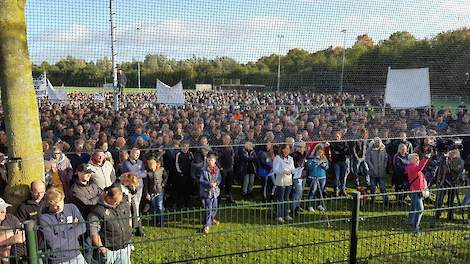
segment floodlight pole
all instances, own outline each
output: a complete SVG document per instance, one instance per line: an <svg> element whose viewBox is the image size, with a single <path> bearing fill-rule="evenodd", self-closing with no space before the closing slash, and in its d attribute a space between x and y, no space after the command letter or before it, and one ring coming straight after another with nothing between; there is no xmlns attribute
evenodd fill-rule
<svg viewBox="0 0 470 264"><path fill-rule="evenodd" d="M343 94L343 88L344 76L345 58L345 53L346 49L345 45L346 39L346 33L347 31L348 30L344 29L340 31L342 32L340 33L344 33L343 38L343 48L342 65L341 78L340 89L340 93Z"/></svg>
<svg viewBox="0 0 470 264"><path fill-rule="evenodd" d="M141 86L141 77L140 66L140 62L138 59L137 66L138 70L137 68L138 82L138 88L140 92ZM141 27L136 28L137 32L140 32ZM140 37L140 36L138 33L137 36L138 40Z"/></svg>
<svg viewBox="0 0 470 264"><path fill-rule="evenodd" d="M113 80L114 106L113 104L114 111L118 111L119 109L119 101L117 91L117 86L118 82L117 77L116 56L116 46L115 48L116 42L116 29L115 22L114 18L116 13L115 10L115 2L114 0L110 0L110 16L111 36L111 40L112 62L112 70Z"/></svg>
<svg viewBox="0 0 470 264"><path fill-rule="evenodd" d="M280 78L281 62L281 39L285 36L281 35L277 35L277 36L279 39L278 56L278 65L277 82L277 91L281 90L280 89Z"/></svg>

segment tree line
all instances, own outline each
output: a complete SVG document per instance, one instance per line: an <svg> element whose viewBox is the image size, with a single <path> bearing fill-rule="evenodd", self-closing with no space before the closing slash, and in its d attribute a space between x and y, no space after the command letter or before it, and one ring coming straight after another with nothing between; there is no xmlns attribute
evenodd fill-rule
<svg viewBox="0 0 470 264"><path fill-rule="evenodd" d="M366 34L357 36L355 44L345 50L344 91L382 90L386 82L388 67L403 68L430 67L431 89L435 92L462 92L466 78L466 73L470 71L470 27L456 30L443 32L431 38L418 39L409 32L395 32L387 39L376 42ZM140 62L142 87L154 87L156 78L172 85L182 80L185 88L193 88L196 83L214 84L223 79L240 79L241 84L258 84L274 87L277 83L278 54L271 54L252 62L241 63L230 57L218 57L211 59L194 57L182 60L173 59L163 55L148 54L142 62ZM344 47L330 47L326 49L312 52L297 48L290 49L286 55L281 56L281 88L302 88L335 89L339 87ZM106 82L111 82L111 60L106 57L93 62L69 56L51 64L44 62L39 65L33 65L33 75L37 76L46 71L52 83L58 85L63 84L67 86L101 86ZM120 63L119 67L125 71L128 79L127 87L137 87L137 61Z"/></svg>

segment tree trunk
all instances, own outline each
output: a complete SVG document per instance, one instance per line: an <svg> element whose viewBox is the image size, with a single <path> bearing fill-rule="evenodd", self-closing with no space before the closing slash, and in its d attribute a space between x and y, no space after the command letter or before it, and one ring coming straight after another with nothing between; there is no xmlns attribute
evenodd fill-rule
<svg viewBox="0 0 470 264"><path fill-rule="evenodd" d="M4 112L4 117L8 139L8 155L9 159L7 163L9 178L5 196L6 200L16 206L28 197L30 183L35 180L43 179L44 171L44 165L39 122L39 115L32 78L32 72L27 43L25 14L24 9L26 0L0 0L0 83L2 104Z"/></svg>

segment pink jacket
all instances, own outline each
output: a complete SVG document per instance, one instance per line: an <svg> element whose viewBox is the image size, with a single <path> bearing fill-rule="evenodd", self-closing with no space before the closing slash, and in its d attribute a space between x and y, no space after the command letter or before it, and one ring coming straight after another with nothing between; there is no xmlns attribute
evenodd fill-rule
<svg viewBox="0 0 470 264"><path fill-rule="evenodd" d="M418 165L414 164L409 164L405 167L405 171L408 176L408 181L410 185L409 188L410 191L420 191L424 190L427 186L427 182L426 181L423 173L420 173L426 165L428 161L428 159L421 159Z"/></svg>

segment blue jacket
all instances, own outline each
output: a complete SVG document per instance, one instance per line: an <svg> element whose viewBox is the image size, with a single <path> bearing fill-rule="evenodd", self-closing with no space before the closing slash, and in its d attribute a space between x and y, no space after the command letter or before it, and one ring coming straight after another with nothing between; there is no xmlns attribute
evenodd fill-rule
<svg viewBox="0 0 470 264"><path fill-rule="evenodd" d="M320 178L326 178L326 172L329 168L328 161L320 162L321 161L317 157L313 157L308 159L306 165L307 163L308 177L311 178L315 177Z"/></svg>
<svg viewBox="0 0 470 264"><path fill-rule="evenodd" d="M209 170L207 165L205 165L199 174L199 193L201 198L216 198L220 195L220 190L218 186L214 188L211 188L210 183L213 181L215 181L220 185L222 179L221 174L219 168L217 168L216 176L212 176Z"/></svg>
<svg viewBox="0 0 470 264"><path fill-rule="evenodd" d="M123 162L122 167L122 171L123 173L130 172L135 173L139 180L139 187L137 188L142 189L143 187L143 178L146 178L147 174L143 162L140 160L138 160L134 163L133 163L129 160L127 160Z"/></svg>
<svg viewBox="0 0 470 264"><path fill-rule="evenodd" d="M49 259L49 263L54 264L67 262L80 254L80 245L78 240L79 236L86 232L86 224L78 208L73 204L65 204L63 212L58 214L46 212L39 217L40 230L44 237L45 242L50 250Z"/></svg>

